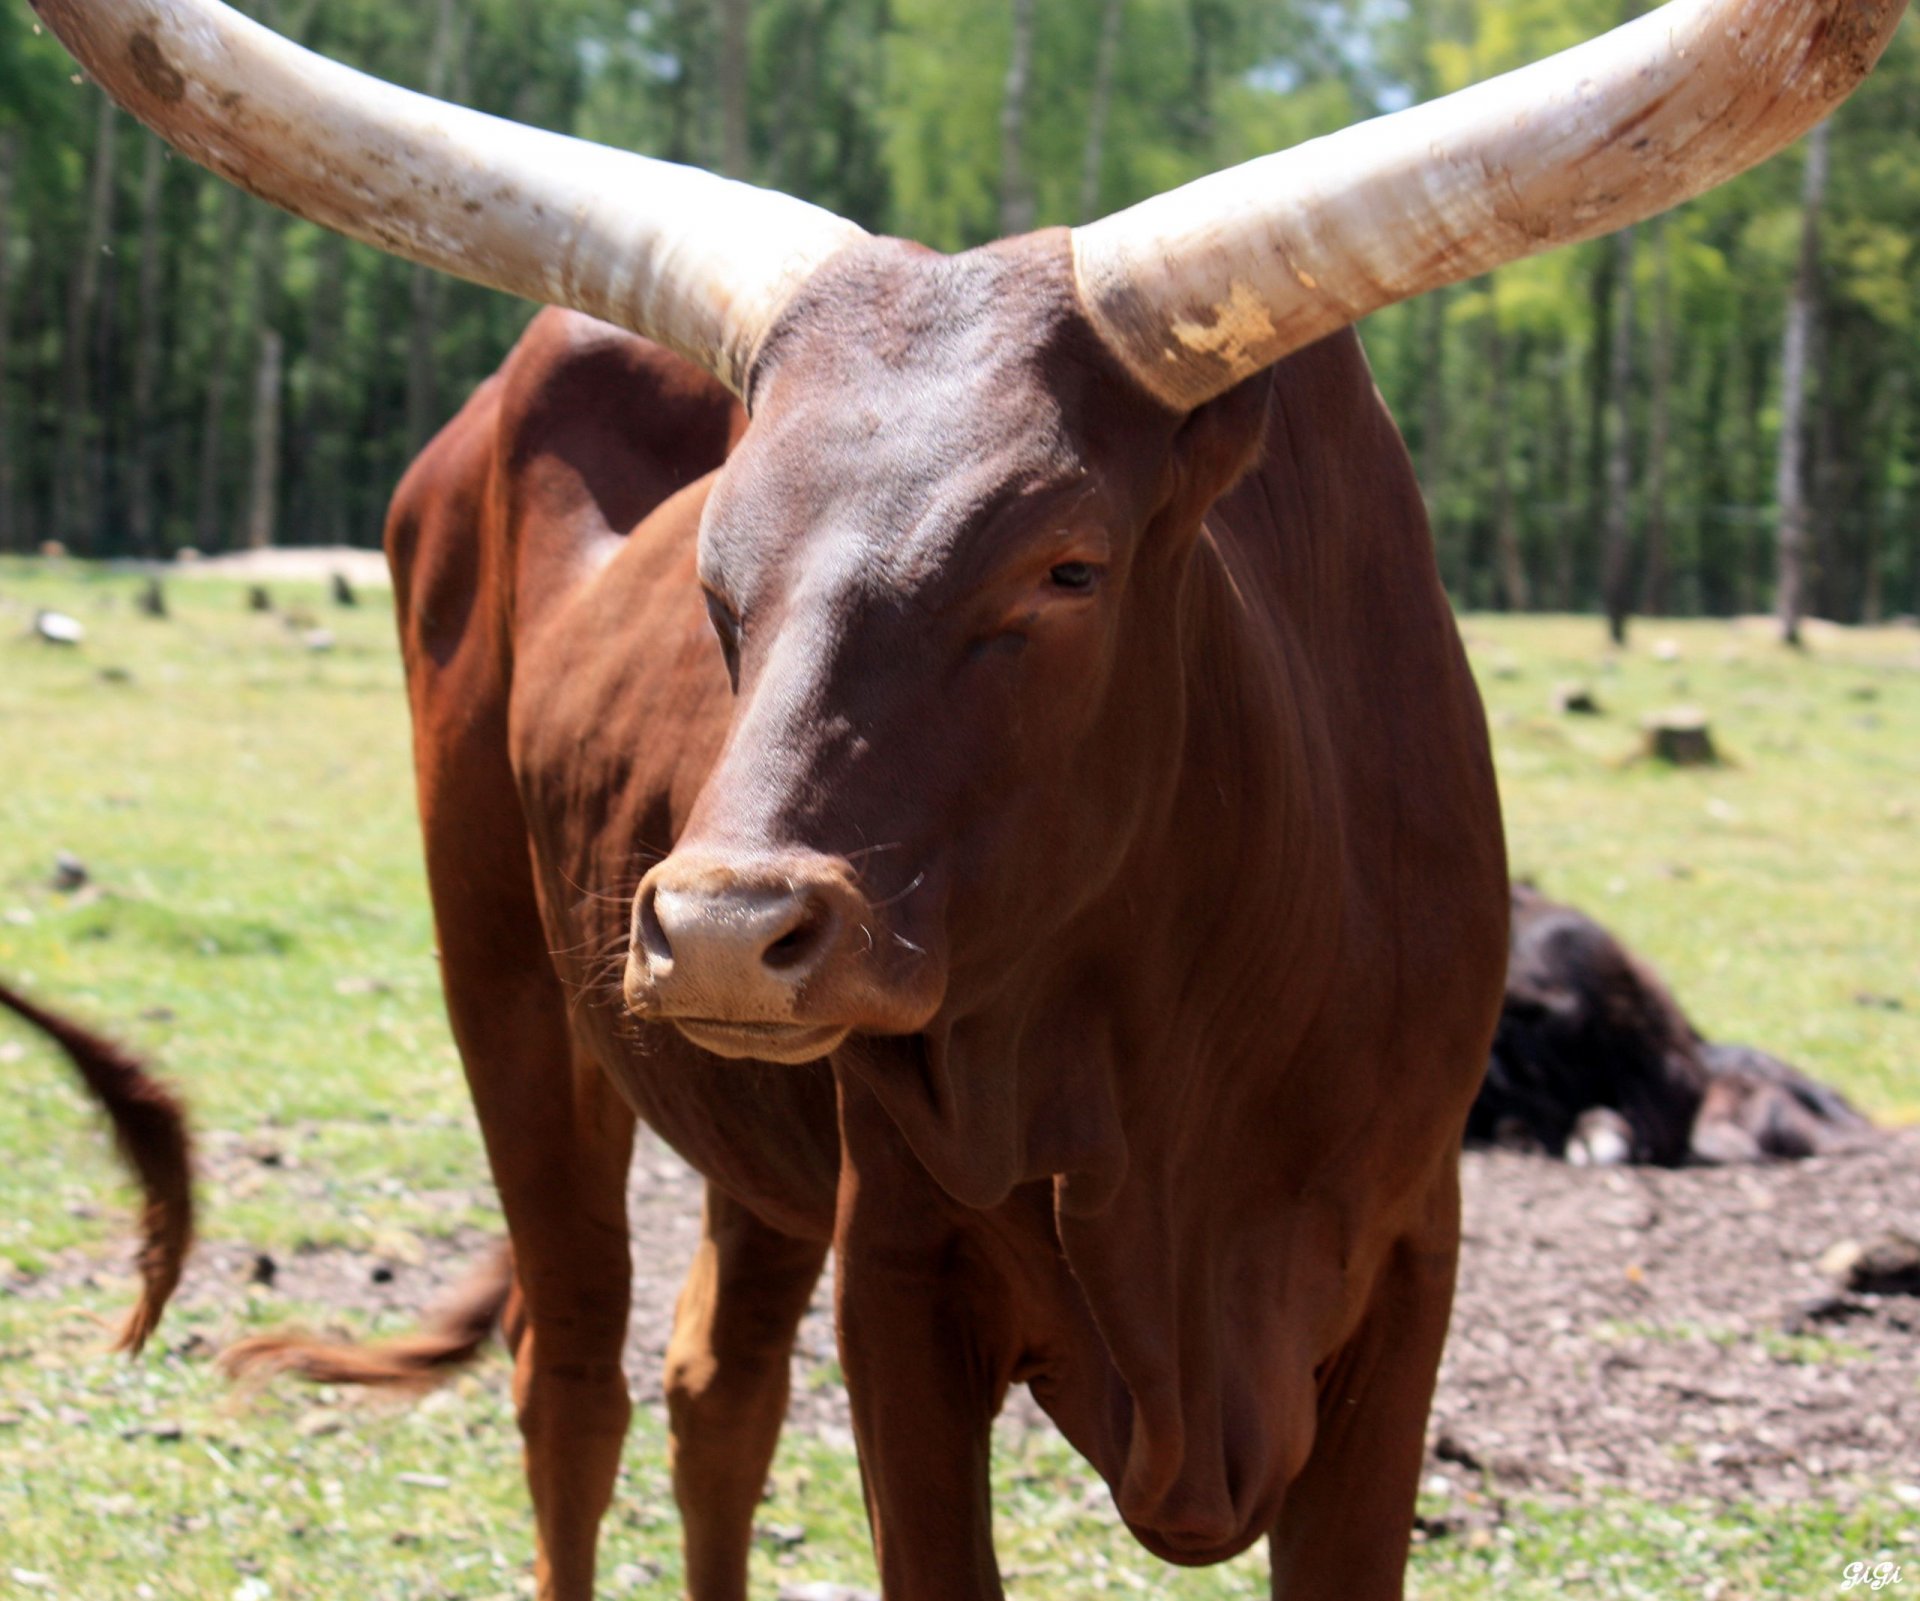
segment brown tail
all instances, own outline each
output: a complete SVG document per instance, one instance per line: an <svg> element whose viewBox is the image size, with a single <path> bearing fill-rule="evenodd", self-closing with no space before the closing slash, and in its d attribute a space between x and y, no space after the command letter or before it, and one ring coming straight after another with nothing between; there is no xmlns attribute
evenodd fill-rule
<svg viewBox="0 0 1920 1601"><path fill-rule="evenodd" d="M511 1246L501 1241L482 1264L428 1317L425 1329L399 1340L366 1345L320 1340L293 1333L261 1335L239 1342L222 1353L221 1364L230 1375L264 1378L287 1372L314 1382L419 1391L434 1387L476 1357L507 1311L515 1280Z"/></svg>
<svg viewBox="0 0 1920 1601"><path fill-rule="evenodd" d="M34 1004L0 984L0 1003L50 1036L71 1060L86 1088L111 1119L117 1151L137 1177L143 1190L142 1243L138 1261L143 1287L139 1301L120 1332L114 1348L137 1354L151 1335L180 1279L193 1234L193 1210L191 1146L184 1110L172 1091L150 1075L140 1060L109 1041Z"/></svg>

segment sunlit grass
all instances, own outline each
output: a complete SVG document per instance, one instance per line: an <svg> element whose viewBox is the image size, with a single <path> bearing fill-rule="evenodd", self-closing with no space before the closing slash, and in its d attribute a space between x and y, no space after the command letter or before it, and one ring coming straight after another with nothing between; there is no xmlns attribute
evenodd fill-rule
<svg viewBox="0 0 1920 1601"><path fill-rule="evenodd" d="M135 615L132 579L0 561L0 971L149 1047L189 1093L203 1130L268 1134L297 1158L299 1183L238 1180L208 1195L208 1234L269 1252L497 1227L463 1086L442 1016L407 773L405 712L383 595L354 612L277 585L336 635L324 654L218 581L176 582L168 623ZM1703 1028L1795 1058L1883 1115L1920 1115L1920 632L1819 636L1803 658L1728 624L1644 624L1617 659L1589 619L1471 619L1467 626L1492 713L1516 869L1598 914L1661 966ZM0 1588L81 1598L500 1597L525 1594L531 1535L499 1359L408 1411L296 1392L240 1407L206 1362L212 1347L290 1309L262 1291L170 1318L162 1351L136 1367L101 1356L102 1324L124 1309L125 1200L87 1108L46 1049L9 1027L0 1043ZM1510 1504L1503 1525L1422 1545L1412 1587L1422 1597L1609 1595L1752 1597L1828 1593L1846 1561L1910 1553L1914 1515L1891 1487L1856 1510L1660 1508L1621 1498L1565 1508ZM1263 1557L1196 1572L1162 1568L1120 1532L1096 1475L1050 1437L1007 1435L996 1468L1000 1551L1014 1595L1052 1601L1098 1593L1208 1598L1265 1594ZM794 1437L783 1448L756 1548L758 1594L806 1577L872 1583L856 1467L844 1441ZM606 1595L678 1594L677 1532L657 1415L642 1408L602 1552ZM1730 765L1691 773L1628 762L1642 713L1682 699L1706 707ZM5 1293L78 1250L101 1265L96 1280L55 1301ZM85 647L61 652L22 637L35 605L72 610L90 629ZM1589 680L1606 715L1575 720L1549 709L1554 684ZM58 851L84 860L92 883L75 895L51 887ZM1846 1353L1809 1341L1794 1360L1843 1360Z"/></svg>

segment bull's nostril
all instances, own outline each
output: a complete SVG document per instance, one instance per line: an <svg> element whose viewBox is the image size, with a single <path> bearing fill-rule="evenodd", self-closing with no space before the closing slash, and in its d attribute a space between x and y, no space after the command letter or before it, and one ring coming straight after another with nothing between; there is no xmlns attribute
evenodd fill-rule
<svg viewBox="0 0 1920 1601"><path fill-rule="evenodd" d="M762 953L762 961L766 967L777 972L787 971L808 961L822 944L830 918L826 908L816 903L802 908L795 924L767 945Z"/></svg>
<svg viewBox="0 0 1920 1601"><path fill-rule="evenodd" d="M650 883L641 890L637 909L636 926L637 941L650 962L660 965L671 962L673 954L671 945L659 917L656 902L657 890Z"/></svg>

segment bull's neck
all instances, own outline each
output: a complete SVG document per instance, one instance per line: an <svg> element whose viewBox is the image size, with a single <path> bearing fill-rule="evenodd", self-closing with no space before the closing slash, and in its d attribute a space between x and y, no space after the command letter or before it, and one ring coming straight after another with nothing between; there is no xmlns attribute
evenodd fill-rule
<svg viewBox="0 0 1920 1601"><path fill-rule="evenodd" d="M1090 921L1108 929L1121 1026L1113 1030L1116 1078L1155 1077L1172 1051L1224 1067L1222 1058L1287 1050L1277 1018L1305 1027L1320 1008L1341 926L1341 840L1330 747L1299 617L1287 615L1283 587L1232 547L1224 530L1202 530L1178 576L1173 633L1161 643L1172 659L1158 671L1178 684L1178 692L1157 702L1167 725L1154 731L1155 762L1137 778L1153 788L1138 820L1124 867Z"/></svg>
<svg viewBox="0 0 1920 1601"><path fill-rule="evenodd" d="M1141 873L1155 875L1201 940L1182 943L1178 934L1162 959L1191 968L1189 990L1228 1036L1210 1042L1215 1049L1232 1050L1243 1025L1265 1035L1261 1014L1311 1015L1302 990L1323 988L1339 924L1339 808L1333 804L1331 755L1307 648L1282 586L1234 546L1224 526L1204 528L1191 553L1181 590L1179 639L1181 698L1180 752L1162 838L1140 840Z"/></svg>

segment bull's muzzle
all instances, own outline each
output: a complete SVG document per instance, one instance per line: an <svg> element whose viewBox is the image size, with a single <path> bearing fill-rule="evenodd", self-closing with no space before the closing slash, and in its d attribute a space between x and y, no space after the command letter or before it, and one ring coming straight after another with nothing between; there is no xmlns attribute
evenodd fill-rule
<svg viewBox="0 0 1920 1601"><path fill-rule="evenodd" d="M833 857L793 853L745 861L676 852L648 873L636 895L624 998L637 1017L670 1022L697 1045L722 1056L793 1062L816 1060L836 1047L860 1020L847 1003L867 987L862 960L872 949L872 916L847 864Z"/></svg>

